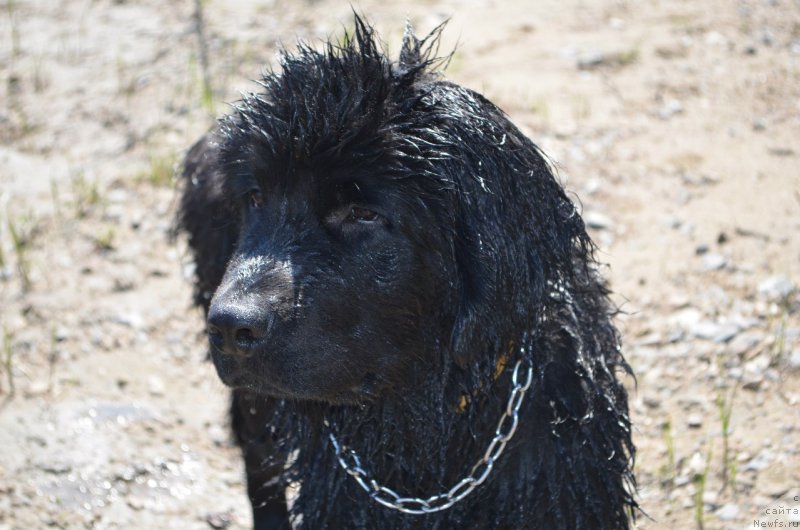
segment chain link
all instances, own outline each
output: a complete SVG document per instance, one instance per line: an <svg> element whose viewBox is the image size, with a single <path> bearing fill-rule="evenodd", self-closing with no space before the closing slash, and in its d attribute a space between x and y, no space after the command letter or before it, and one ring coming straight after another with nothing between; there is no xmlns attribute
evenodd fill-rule
<svg viewBox="0 0 800 530"><path fill-rule="evenodd" d="M517 361L512 376L513 387L504 412L499 421L493 437L482 457L472 468L470 474L445 492L425 498L413 497L404 497L388 487L380 484L375 480L370 478L366 470L362 467L360 459L353 450L341 445L333 433L329 431L329 438L334 449L339 465L369 494L370 498L384 506L404 513L418 515L432 513L446 510L467 496L487 479L495 463L504 451L506 445L514 435L519 423L519 412L526 393L532 384L533 371L528 357L523 346L521 359ZM524 381L519 380L524 373ZM325 425L330 427L326 419Z"/></svg>

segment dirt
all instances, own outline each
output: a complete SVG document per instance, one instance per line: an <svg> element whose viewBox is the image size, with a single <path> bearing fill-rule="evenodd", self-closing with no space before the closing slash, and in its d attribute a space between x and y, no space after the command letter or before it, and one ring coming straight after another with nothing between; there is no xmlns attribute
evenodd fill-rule
<svg viewBox="0 0 800 530"><path fill-rule="evenodd" d="M396 3L362 0L356 7L376 25L391 53L397 53L406 17L423 33L449 18L441 51L456 50L445 76L483 93L502 107L556 162L561 180L580 201L621 312L618 319L627 356L638 377L627 381L635 430L638 498L645 512L635 523L641 529L741 529L800 520L800 115L800 3L790 0L681 2L424 0ZM190 265L183 242L169 239L176 198L171 170L184 151L243 90L257 90L252 80L276 61L276 49L303 39L316 44L352 25L349 4L324 0L301 2L203 1L204 33L212 92L205 97L194 2L5 0L0 21L0 315L3 338L0 383L0 530L46 528L250 528L249 512L237 450L231 444L226 421L227 394L205 357L202 316L190 306Z"/></svg>

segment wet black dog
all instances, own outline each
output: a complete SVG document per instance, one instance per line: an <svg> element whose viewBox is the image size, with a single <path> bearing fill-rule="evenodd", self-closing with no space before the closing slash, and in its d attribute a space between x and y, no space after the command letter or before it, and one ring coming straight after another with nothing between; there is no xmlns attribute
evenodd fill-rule
<svg viewBox="0 0 800 530"><path fill-rule="evenodd" d="M233 388L233 425L245 455L256 528L353 529L625 529L634 510L631 442L626 393L614 374L628 369L621 354L605 289L595 273L591 242L581 219L536 146L482 95L442 80L433 53L439 32L421 42L408 31L398 63L384 56L371 28L357 18L355 35L320 52L305 47L283 56L281 71L264 76L263 92L248 96L187 154L180 226L187 234L197 263L196 302L205 308L212 358L222 380Z"/></svg>

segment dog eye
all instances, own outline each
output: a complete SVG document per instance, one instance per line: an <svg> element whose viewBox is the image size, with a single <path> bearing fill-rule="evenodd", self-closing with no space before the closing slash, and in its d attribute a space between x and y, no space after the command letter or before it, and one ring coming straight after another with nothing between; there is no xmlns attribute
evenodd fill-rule
<svg viewBox="0 0 800 530"><path fill-rule="evenodd" d="M350 211L347 219L352 222L356 222L369 223L376 221L378 219L379 215L375 212L371 210L353 206Z"/></svg>
<svg viewBox="0 0 800 530"><path fill-rule="evenodd" d="M251 208L256 209L260 208L264 204L264 199L263 195L261 191L257 189L252 189L248 194L248 201Z"/></svg>

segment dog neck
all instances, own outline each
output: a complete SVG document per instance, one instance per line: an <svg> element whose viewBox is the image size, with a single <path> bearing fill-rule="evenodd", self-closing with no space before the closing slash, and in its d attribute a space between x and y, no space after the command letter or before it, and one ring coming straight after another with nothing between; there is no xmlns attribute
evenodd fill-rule
<svg viewBox="0 0 800 530"><path fill-rule="evenodd" d="M578 353L558 350L574 346L560 333L541 333L533 343L534 385L519 411L519 428L504 454L497 461L490 477L465 499L443 512L424 515L406 515L379 505L340 467L322 421L326 418L343 444L356 451L367 474L404 496L425 498L447 490L469 473L474 463L484 454L505 409L511 387L511 368L504 352L494 356L480 377L466 373L453 363L444 362L443 370L429 370L406 391L366 405L329 407L282 402L271 425L293 457L286 468L285 481L301 487L293 507L298 528L324 528L327 520L351 519L357 529L382 520L387 528L628 528L627 506L635 506L625 482L630 479L627 425L601 392L592 394L590 403L570 403L563 396L585 395L592 376L572 364ZM304 492L302 484L315 484L315 492ZM594 482L576 479L580 476L593 477Z"/></svg>

